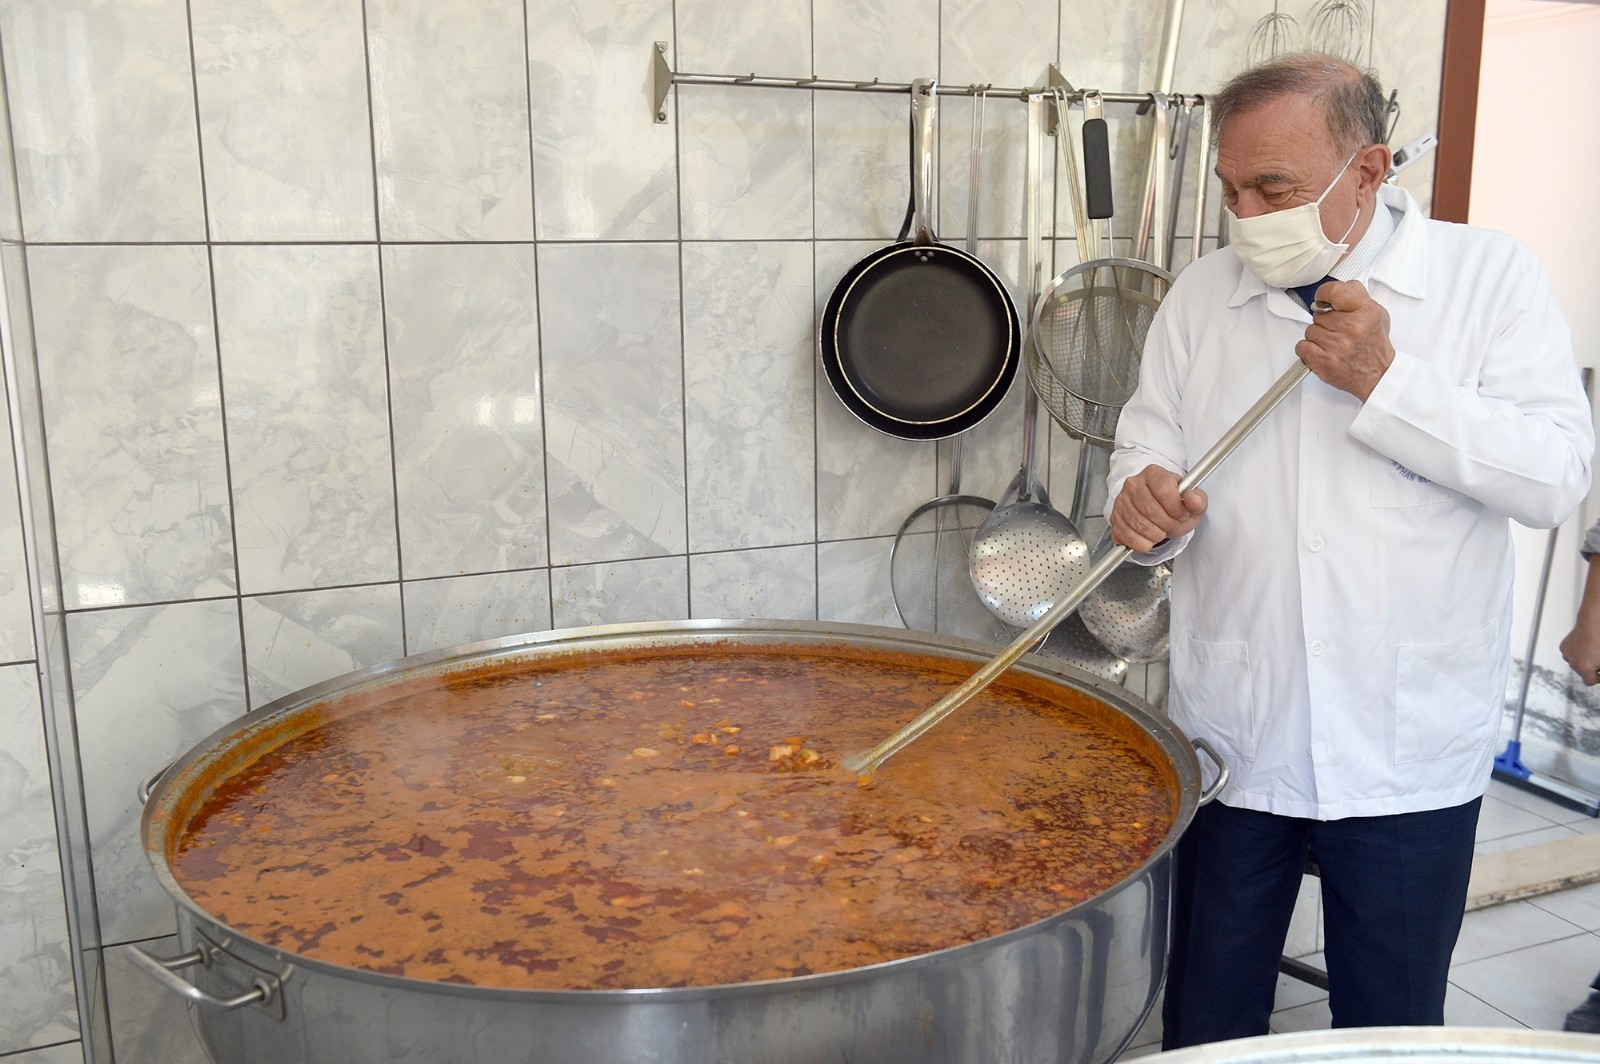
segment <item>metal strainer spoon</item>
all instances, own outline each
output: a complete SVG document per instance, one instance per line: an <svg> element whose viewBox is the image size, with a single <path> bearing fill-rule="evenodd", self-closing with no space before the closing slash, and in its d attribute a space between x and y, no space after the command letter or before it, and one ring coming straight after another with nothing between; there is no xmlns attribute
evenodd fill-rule
<svg viewBox="0 0 1600 1064"><path fill-rule="evenodd" d="M1119 567L1085 597L1076 614L1090 633L1111 652L1128 661L1143 664L1164 660L1169 656L1170 628L1171 565L1163 562L1149 567L1133 565ZM1097 558L1112 546L1108 529L1094 553Z"/></svg>
<svg viewBox="0 0 1600 1064"><path fill-rule="evenodd" d="M1087 571L1090 559L1087 543L1067 517L1054 508L1036 478L1034 455L1039 400L1030 383L1024 386L1022 466L1004 497L974 535L968 555L972 581L982 603L1001 620L1024 629L1042 617ZM1026 148L1026 189L1028 296L1030 306L1038 298L1041 269L1039 199L1039 143L1042 132L1042 98L1028 100L1028 130Z"/></svg>

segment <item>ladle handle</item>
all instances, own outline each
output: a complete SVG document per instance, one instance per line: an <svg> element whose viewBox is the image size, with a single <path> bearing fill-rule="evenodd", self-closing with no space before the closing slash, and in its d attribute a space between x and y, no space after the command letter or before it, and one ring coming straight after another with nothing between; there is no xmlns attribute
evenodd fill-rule
<svg viewBox="0 0 1600 1064"><path fill-rule="evenodd" d="M1132 551L1118 544L1096 561L1084 579L985 665L917 717L876 746L842 761L844 767L859 774L868 774L988 686L1070 614L1123 563ZM1180 494L1199 487L1214 470L1307 375L1309 368L1297 358L1291 366L1243 416L1195 463L1179 483Z"/></svg>

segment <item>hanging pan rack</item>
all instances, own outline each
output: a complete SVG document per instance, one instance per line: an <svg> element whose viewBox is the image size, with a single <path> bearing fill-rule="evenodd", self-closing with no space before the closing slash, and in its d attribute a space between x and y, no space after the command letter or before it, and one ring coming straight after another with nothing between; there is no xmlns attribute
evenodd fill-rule
<svg viewBox="0 0 1600 1064"><path fill-rule="evenodd" d="M666 98L673 85L705 85L909 94L912 90L911 82L888 82L877 79L829 79L814 77L778 77L755 74L711 74L674 71L667 60L667 42L657 41L652 48L653 86L651 111L656 124L668 122ZM958 85L941 82L938 91L941 96L974 96L982 94L990 98L1014 98L1025 102L1030 98L1063 92L1069 102L1081 102L1084 92L1073 89L1054 64L1050 64L1049 84L1030 87L1006 88L985 84ZM1150 93L1102 92L1098 93L1105 103L1149 105ZM1050 133L1054 134L1054 111L1047 109ZM1181 105L1186 98L1177 94L1172 101ZM1191 104L1198 102L1199 96L1187 98Z"/></svg>

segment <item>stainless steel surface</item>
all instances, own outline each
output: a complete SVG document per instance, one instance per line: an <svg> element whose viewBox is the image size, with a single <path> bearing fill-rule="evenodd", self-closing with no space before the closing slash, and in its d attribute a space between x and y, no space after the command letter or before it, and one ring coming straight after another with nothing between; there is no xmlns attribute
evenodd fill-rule
<svg viewBox="0 0 1600 1064"><path fill-rule="evenodd" d="M1362 1028L1297 1032L1221 1042L1156 1054L1145 1059L1163 1064L1378 1064L1389 1061L1416 1064L1592 1064L1600 1059L1600 1039L1588 1034L1531 1030L1443 1026L1433 1027Z"/></svg>
<svg viewBox="0 0 1600 1064"><path fill-rule="evenodd" d="M1165 562L1153 566L1125 565L1110 573L1103 583L1084 598L1077 614L1088 631L1111 652L1131 662L1143 664L1164 660L1169 656L1170 628L1171 565Z"/></svg>
<svg viewBox="0 0 1600 1064"><path fill-rule="evenodd" d="M1370 43L1367 7L1363 0L1320 0L1310 15L1310 31L1311 47L1359 65Z"/></svg>
<svg viewBox="0 0 1600 1064"><path fill-rule="evenodd" d="M334 965L266 946L238 933L190 899L178 885L164 856L168 816L185 792L254 738L345 693L510 662L651 646L713 644L847 645L923 654L975 664L986 659L990 648L967 641L880 627L771 621L683 621L534 633L425 654L348 674L275 701L215 732L185 755L156 786L140 827L157 878L177 902L179 951L202 950L213 962L194 965L186 977L197 992L227 1004L253 993L263 973L280 981L271 1008L245 1001L235 1007L190 1010L206 1051L220 1064L633 1064L884 1062L891 1064L1097 1064L1114 1059L1143 1022L1161 985L1166 950L1172 847L1203 797L1201 766L1194 746L1147 704L1117 686L1068 666L1031 656L1017 668L1073 692L1089 692L1151 738L1170 763L1179 785L1179 810L1169 835L1145 863L1101 895L1038 922L964 946L858 969L770 982L694 988L615 991L520 991L413 980Z"/></svg>
<svg viewBox="0 0 1600 1064"><path fill-rule="evenodd" d="M1126 547L1116 546L1095 562L1085 579L978 671L914 719L880 743L845 760L845 766L859 772L874 772L882 763L983 690L1031 648L1037 645L1055 625L1078 608L1085 597L1109 576L1131 553ZM1201 457L1179 483L1180 495L1200 486L1210 474L1309 373L1308 367L1296 358L1292 365L1234 425ZM1312 305L1313 312L1331 309L1317 302Z"/></svg>
<svg viewBox="0 0 1600 1064"><path fill-rule="evenodd" d="M1052 418L1068 432L1103 447L1111 447L1120 410L1137 386L1144 342L1155 315L1173 280L1169 272L1135 258L1111 257L1082 262L1050 280L1035 308L1025 352L1029 379Z"/></svg>
<svg viewBox="0 0 1600 1064"><path fill-rule="evenodd" d="M1150 133L1145 183L1134 248L1134 257L1148 262L1162 269L1168 268L1165 237L1169 207L1170 149L1174 117L1172 100L1166 93L1153 93L1150 97Z"/></svg>
<svg viewBox="0 0 1600 1064"><path fill-rule="evenodd" d="M1124 684L1130 668L1129 661L1119 657L1098 640L1083 624L1079 616L1073 615L1066 618L1047 635L1035 652L1039 656L1068 663L1117 684Z"/></svg>
<svg viewBox="0 0 1600 1064"><path fill-rule="evenodd" d="M667 42L653 42L650 59L652 69L650 103L652 116L655 122L663 124L669 120L665 101L674 85L737 86L825 91L841 91L887 93L905 93L911 91L911 83L886 81L879 78L835 79L759 75L754 73L716 74L673 71L667 57ZM1054 91L1056 86L1047 82L1043 85L1015 88L996 88L991 84L943 89L944 95L973 95L981 90L997 97L1026 101L1032 97ZM1146 92L1107 92L1102 94L1104 101L1122 104L1140 104L1148 97ZM1083 95L1069 90L1069 95L1077 100Z"/></svg>
<svg viewBox="0 0 1600 1064"><path fill-rule="evenodd" d="M1247 68L1256 66L1280 54L1297 50L1299 29L1296 20L1286 12L1275 9L1262 16L1253 26L1247 40L1245 59Z"/></svg>
<svg viewBox="0 0 1600 1064"><path fill-rule="evenodd" d="M969 553L970 578L980 601L1000 620L1016 628L1024 628L1046 612L1086 571L1090 557L1087 543L1068 518L1053 507L1045 490L1037 481L1035 457L1038 399L1031 387L1024 392L1022 465L1008 492L973 536ZM1027 128L1026 161L1026 201L1029 292L1030 306L1037 298L1042 266L1039 203L1040 144L1043 98L1030 101Z"/></svg>

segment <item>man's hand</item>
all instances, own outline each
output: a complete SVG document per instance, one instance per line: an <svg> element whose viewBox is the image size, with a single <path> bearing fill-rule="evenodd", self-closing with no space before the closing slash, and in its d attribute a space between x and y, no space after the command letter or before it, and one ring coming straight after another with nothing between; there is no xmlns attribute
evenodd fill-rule
<svg viewBox="0 0 1600 1064"><path fill-rule="evenodd" d="M1585 685L1592 686L1600 681L1600 555L1590 555L1588 561L1584 588L1573 628L1560 643L1560 650L1565 660L1577 674Z"/></svg>
<svg viewBox="0 0 1600 1064"><path fill-rule="evenodd" d="M1159 542L1185 535L1197 526L1207 507L1207 497L1203 491L1196 489L1180 497L1178 487L1181 478L1174 472L1153 464L1126 480L1113 506L1110 522L1113 541L1137 553L1147 553Z"/></svg>
<svg viewBox="0 0 1600 1064"><path fill-rule="evenodd" d="M1320 380L1365 401L1394 359L1394 349L1389 339L1389 314L1371 296L1360 281L1328 281L1318 288L1315 299L1333 306L1331 311L1313 312L1313 320L1294 352Z"/></svg>

